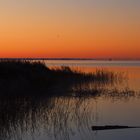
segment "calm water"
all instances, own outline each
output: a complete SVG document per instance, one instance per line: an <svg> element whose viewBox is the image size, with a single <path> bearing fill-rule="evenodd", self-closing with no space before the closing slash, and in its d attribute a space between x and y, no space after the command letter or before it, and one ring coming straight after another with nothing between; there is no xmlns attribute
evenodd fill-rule
<svg viewBox="0 0 140 140"><path fill-rule="evenodd" d="M50 61L45 61L46 65L50 67L69 66L73 69L79 70L85 72L94 72L98 69L102 69L106 71L110 71L123 76L115 82L109 83L94 83L82 84L79 86L73 87L73 92L79 92L79 89L85 92L91 92L96 89L98 92L96 95L79 97L74 96L66 97L38 98L26 99L8 99L4 100L0 99L0 139L5 140L71 140L133 140L140 140L140 129L111 130L105 131L101 131L93 132L90 126L97 125L121 125L136 126L140 126L140 71L140 61L63 61Z"/></svg>

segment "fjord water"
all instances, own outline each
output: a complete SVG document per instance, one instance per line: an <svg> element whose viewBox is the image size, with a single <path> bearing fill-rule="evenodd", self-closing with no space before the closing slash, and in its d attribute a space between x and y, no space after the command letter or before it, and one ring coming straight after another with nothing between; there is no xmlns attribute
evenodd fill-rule
<svg viewBox="0 0 140 140"><path fill-rule="evenodd" d="M95 125L117 125L136 126L140 126L140 70L140 61L104 61L82 60L48 60L44 62L47 66L52 68L62 66L70 66L72 69L81 71L86 73L91 72L95 72L100 69L105 71L109 71L122 76L117 81L110 83L88 83L88 85L82 84L78 87L72 87L75 89L73 92L83 92L87 93L92 92L96 90L96 94L92 94L88 96L64 96L44 98L18 99L14 100L10 99L2 100L0 102L0 139L5 140L61 140L117 140L133 140L131 139L140 140L140 129L109 130L105 131L92 131L91 127Z"/></svg>

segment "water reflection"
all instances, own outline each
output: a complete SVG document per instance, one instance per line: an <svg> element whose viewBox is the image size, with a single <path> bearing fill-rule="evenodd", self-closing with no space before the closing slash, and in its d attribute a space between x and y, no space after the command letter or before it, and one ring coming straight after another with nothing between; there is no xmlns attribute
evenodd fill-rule
<svg viewBox="0 0 140 140"><path fill-rule="evenodd" d="M68 96L65 96L62 94L58 94L63 96L59 96L49 97L41 96L23 97L21 98L16 96L14 97L0 97L0 139L5 140L20 140L24 139L28 140L35 139L35 140L40 139L40 140L45 139L61 139L65 140L74 139L93 139L94 133L91 132L91 126L99 121L100 117L100 110L98 110L98 101L102 98L102 102L110 100L114 101L123 100L127 101L132 98L139 97L139 92L132 89L126 84L128 79L120 74L116 74L116 78L114 80L99 82L91 81L93 82L86 82L82 81L82 82L75 85L68 86L63 92L69 92ZM62 92L60 90L56 92Z"/></svg>
<svg viewBox="0 0 140 140"><path fill-rule="evenodd" d="M99 97L95 96L96 97L61 97L43 98L37 99L39 98L27 98L21 99L17 98L11 99L0 99L0 139L7 140L12 140L27 139L27 137L32 140L33 136L35 140L39 138L37 136L41 135L45 135L47 137L51 139L64 139L69 140L71 136L78 134L83 137L89 137L91 134L90 135L86 133L88 129L90 131L92 125L96 123L100 117L98 115L98 110L96 107L97 102ZM111 99L117 98L122 99L129 99L129 97L134 97L134 94L130 94L124 95L127 93L124 93L120 96L120 92L115 98L113 94L104 95L105 98L111 97Z"/></svg>
<svg viewBox="0 0 140 140"><path fill-rule="evenodd" d="M111 99L127 100L131 98L139 98L140 96L140 91L134 90L129 87L123 83L125 81L121 81L118 85L118 83L108 83L108 84L106 83L102 84L104 83L93 82L95 83L90 82L92 83L84 83L80 85L75 85L77 86L73 87L73 91L76 93L73 95L80 97L102 97L106 98Z"/></svg>
<svg viewBox="0 0 140 140"><path fill-rule="evenodd" d="M16 98L12 99L1 99L0 102L0 139L6 140L7 139L13 139L18 140L23 138L29 134L31 134L31 138L32 137L40 133L45 132L45 135L56 138L57 139L69 139L69 135L74 135L75 131L74 129L78 129L79 132L84 131L85 127L90 129L90 122L89 118L93 119L92 118L92 115L88 109L88 105L85 98L59 97L52 97L54 98L44 99L31 99L27 98L23 99Z"/></svg>

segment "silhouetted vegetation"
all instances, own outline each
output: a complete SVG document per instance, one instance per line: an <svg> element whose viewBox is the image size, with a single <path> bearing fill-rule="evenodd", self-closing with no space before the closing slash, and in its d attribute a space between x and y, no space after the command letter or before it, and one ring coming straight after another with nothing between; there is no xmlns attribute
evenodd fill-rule
<svg viewBox="0 0 140 140"><path fill-rule="evenodd" d="M85 73L73 70L69 67L64 67L51 69L46 66L43 62L39 61L35 61L17 60L1 60L0 63L0 88L1 92L0 95L20 95L18 96L25 95L39 95L44 94L48 96L57 95L66 95L66 92L64 93L65 90L70 91L72 86L78 84L89 82L110 83L111 83L117 79L117 75L112 72L105 71L103 70L98 70L94 73Z"/></svg>

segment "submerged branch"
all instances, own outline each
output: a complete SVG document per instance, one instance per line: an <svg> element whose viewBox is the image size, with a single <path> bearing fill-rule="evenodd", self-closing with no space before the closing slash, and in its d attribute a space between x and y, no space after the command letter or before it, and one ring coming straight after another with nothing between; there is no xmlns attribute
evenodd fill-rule
<svg viewBox="0 0 140 140"><path fill-rule="evenodd" d="M140 127L136 126L126 126L112 125L107 125L103 126L92 126L92 130L94 131L101 130L107 130L120 129L125 129L136 128L140 128Z"/></svg>

